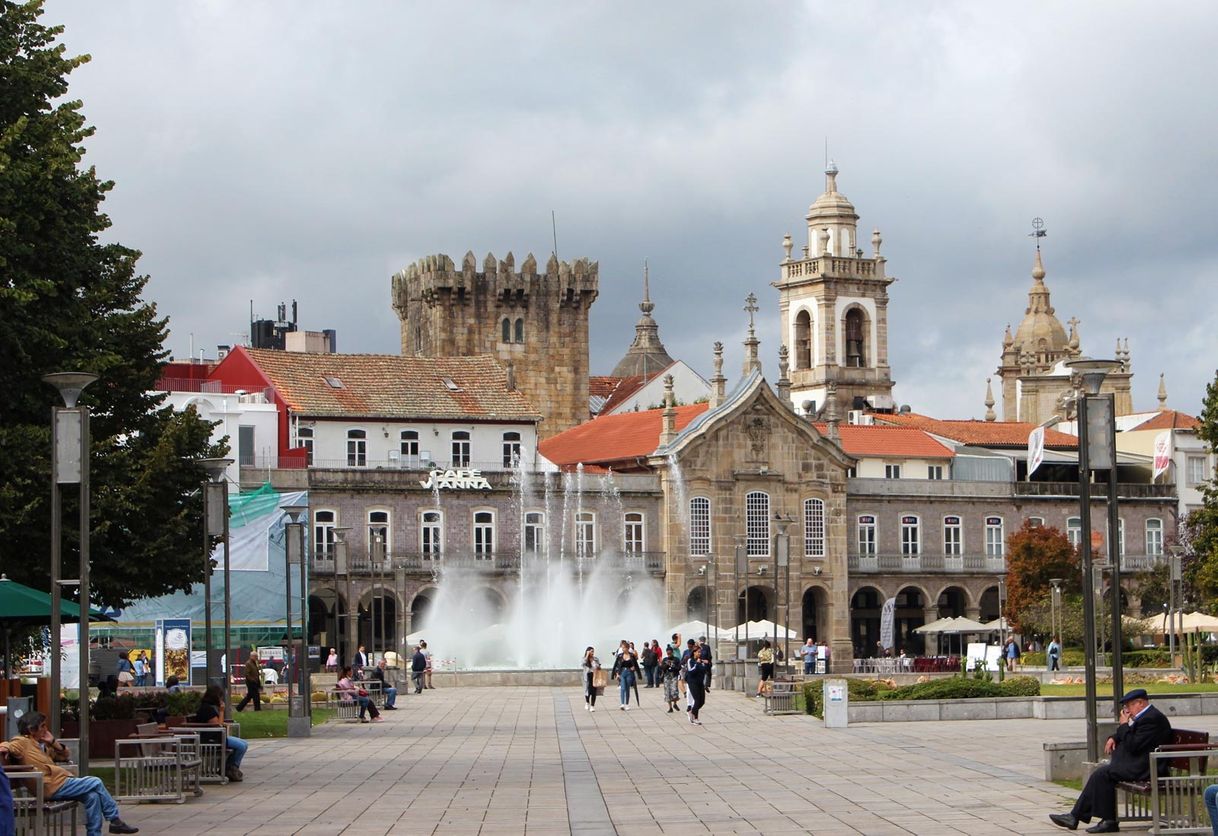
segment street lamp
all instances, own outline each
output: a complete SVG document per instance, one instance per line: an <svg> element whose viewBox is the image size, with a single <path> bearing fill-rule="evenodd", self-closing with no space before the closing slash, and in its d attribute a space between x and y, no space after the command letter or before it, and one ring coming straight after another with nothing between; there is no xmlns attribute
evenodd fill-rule
<svg viewBox="0 0 1218 836"><path fill-rule="evenodd" d="M337 586L339 574L344 575L346 579L347 627L343 643L344 657L344 662L350 664L355 652L354 637L354 627L357 610L352 606L352 582L349 563L349 545L346 538L351 527L334 527L333 530L335 538L334 548L335 565L336 609L335 615L337 628L339 621L337 606Z"/></svg>
<svg viewBox="0 0 1218 836"><path fill-rule="evenodd" d="M307 561L305 557L305 522L308 509L306 505L290 505L280 509L289 517L285 527L285 586L287 591L286 612L287 644L290 649L292 642L292 623L291 566L299 565L301 637L296 656L296 664L292 674L299 677L299 689L298 698L294 700L292 694L292 676L288 677L288 699L289 711L287 733L288 737L309 737L311 733L311 689L307 667L306 631L307 627Z"/></svg>
<svg viewBox="0 0 1218 836"><path fill-rule="evenodd" d="M736 612L732 615L735 623L735 658L733 662L733 682L739 682L739 691L747 691L740 665L742 661L747 662L747 637L748 603L747 587L748 581L748 563L747 550L742 537L737 536L734 551L734 588L736 592ZM740 610L739 605L742 594L744 602L744 620L746 627L745 648L743 652L740 640ZM743 577L745 586L741 591L741 581Z"/></svg>
<svg viewBox="0 0 1218 836"><path fill-rule="evenodd" d="M212 558L213 538L224 538L227 519L227 486L224 481L226 470L234 462L230 458L204 458L197 460L207 477L202 486L204 516L203 529L204 593L205 649L205 684L211 686L215 675L213 638L211 581L214 564Z"/></svg>
<svg viewBox="0 0 1218 836"><path fill-rule="evenodd" d="M1083 579L1085 678L1088 759L1096 763L1099 754L1097 730L1095 668L1095 603L1093 599L1094 573L1091 549L1091 469L1109 469L1108 497L1110 554L1113 559L1113 593L1116 603L1113 607L1114 630L1113 685L1115 700L1119 700L1123 684L1120 659L1119 555L1115 541L1117 528L1115 443L1113 397L1099 395L1104 376L1121 366L1118 360L1079 359L1064 364L1080 376L1081 390L1075 397L1079 452L1080 536ZM1119 714L1119 704L1114 706L1114 714Z"/></svg>
<svg viewBox="0 0 1218 836"><path fill-rule="evenodd" d="M1051 603L1051 641L1056 640L1060 643L1060 629L1058 621L1058 608L1060 604L1061 589L1061 585L1065 580L1061 578L1051 578L1050 582L1052 586Z"/></svg>
<svg viewBox="0 0 1218 836"><path fill-rule="evenodd" d="M777 619L779 608L779 570L784 571L786 576L785 593L783 600L783 659L784 669L789 663L789 626L785 622L789 622L790 563L790 538L787 530L794 522L793 518L779 514L775 514L774 521L778 529L775 545L775 567L774 578L775 600L775 630L779 629Z"/></svg>
<svg viewBox="0 0 1218 836"><path fill-rule="evenodd" d="M61 372L45 375L41 380L57 389L64 402L64 407L52 406L51 505L51 564L50 581L51 603L51 733L58 738L60 731L61 707L61 664L60 660L61 586L71 583L62 581L60 484L79 484L79 610L78 635L80 774L87 775L89 731L89 630L90 582L89 578L90 510L89 463L90 453L90 427L88 406L77 406L82 390L98 379L97 375L85 372Z"/></svg>
<svg viewBox="0 0 1218 836"><path fill-rule="evenodd" d="M1005 594L1005 575L998 578L999 631L1000 633L1000 645L1002 648L1000 656L1000 667L1005 666L1006 644Z"/></svg>

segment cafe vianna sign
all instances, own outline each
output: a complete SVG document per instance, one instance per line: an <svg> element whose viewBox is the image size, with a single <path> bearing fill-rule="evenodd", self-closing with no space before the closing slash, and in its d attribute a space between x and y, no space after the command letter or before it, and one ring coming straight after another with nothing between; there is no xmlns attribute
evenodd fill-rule
<svg viewBox="0 0 1218 836"><path fill-rule="evenodd" d="M492 490L489 482L482 474L480 469L457 468L455 469L434 469L430 471L427 479L420 481L421 486L428 490Z"/></svg>

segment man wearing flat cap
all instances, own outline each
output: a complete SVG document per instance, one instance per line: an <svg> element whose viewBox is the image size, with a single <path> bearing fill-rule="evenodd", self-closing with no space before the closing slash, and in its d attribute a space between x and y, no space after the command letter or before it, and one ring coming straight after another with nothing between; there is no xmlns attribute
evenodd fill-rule
<svg viewBox="0 0 1218 836"><path fill-rule="evenodd" d="M1168 719L1156 708L1151 705L1146 690L1139 688L1128 692L1121 699L1121 724L1105 745L1105 754L1109 756L1109 762L1098 766L1092 773L1070 813L1049 815L1052 822L1069 830L1075 830L1080 822L1089 823L1092 817L1099 817L1099 823L1085 830L1089 833L1107 833L1120 832L1117 818L1116 785L1124 781L1145 781L1150 779L1150 753L1160 746L1171 742L1172 732Z"/></svg>

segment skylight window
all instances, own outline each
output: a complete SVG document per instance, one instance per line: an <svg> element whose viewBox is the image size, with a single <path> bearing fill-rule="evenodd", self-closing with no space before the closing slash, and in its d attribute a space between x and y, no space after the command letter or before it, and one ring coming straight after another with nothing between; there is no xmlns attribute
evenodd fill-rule
<svg viewBox="0 0 1218 836"><path fill-rule="evenodd" d="M444 384L448 390L453 391L460 391L460 387L449 377L442 378Z"/></svg>
<svg viewBox="0 0 1218 836"><path fill-rule="evenodd" d="M331 388L338 389L343 389L344 386L340 378L334 377L324 377L325 381Z"/></svg>

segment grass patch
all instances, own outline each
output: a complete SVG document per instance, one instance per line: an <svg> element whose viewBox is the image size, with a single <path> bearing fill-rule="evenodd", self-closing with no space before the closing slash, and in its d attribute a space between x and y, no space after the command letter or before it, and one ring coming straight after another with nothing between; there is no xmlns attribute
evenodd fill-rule
<svg viewBox="0 0 1218 836"><path fill-rule="evenodd" d="M1083 781L1080 779L1062 779L1052 782L1058 785L1072 790L1081 792L1083 785Z"/></svg>
<svg viewBox="0 0 1218 836"><path fill-rule="evenodd" d="M284 710L268 710L258 711L249 710L233 716L240 725L241 738L247 740L286 737L288 712ZM334 713L333 709L312 708L312 725L317 726L331 719Z"/></svg>
<svg viewBox="0 0 1218 836"><path fill-rule="evenodd" d="M1135 684L1127 681L1125 687L1145 687L1151 696L1181 693L1189 693L1212 692L1218 691L1218 684L1214 683L1139 683ZM1085 696L1085 684L1079 684L1043 684L1041 688L1041 696ZM1111 682L1099 682L1097 686L1097 693L1102 697L1112 694Z"/></svg>
<svg viewBox="0 0 1218 836"><path fill-rule="evenodd" d="M107 789L112 793L115 791L114 775L114 766L107 767L90 765L89 770L89 775L100 778Z"/></svg>

